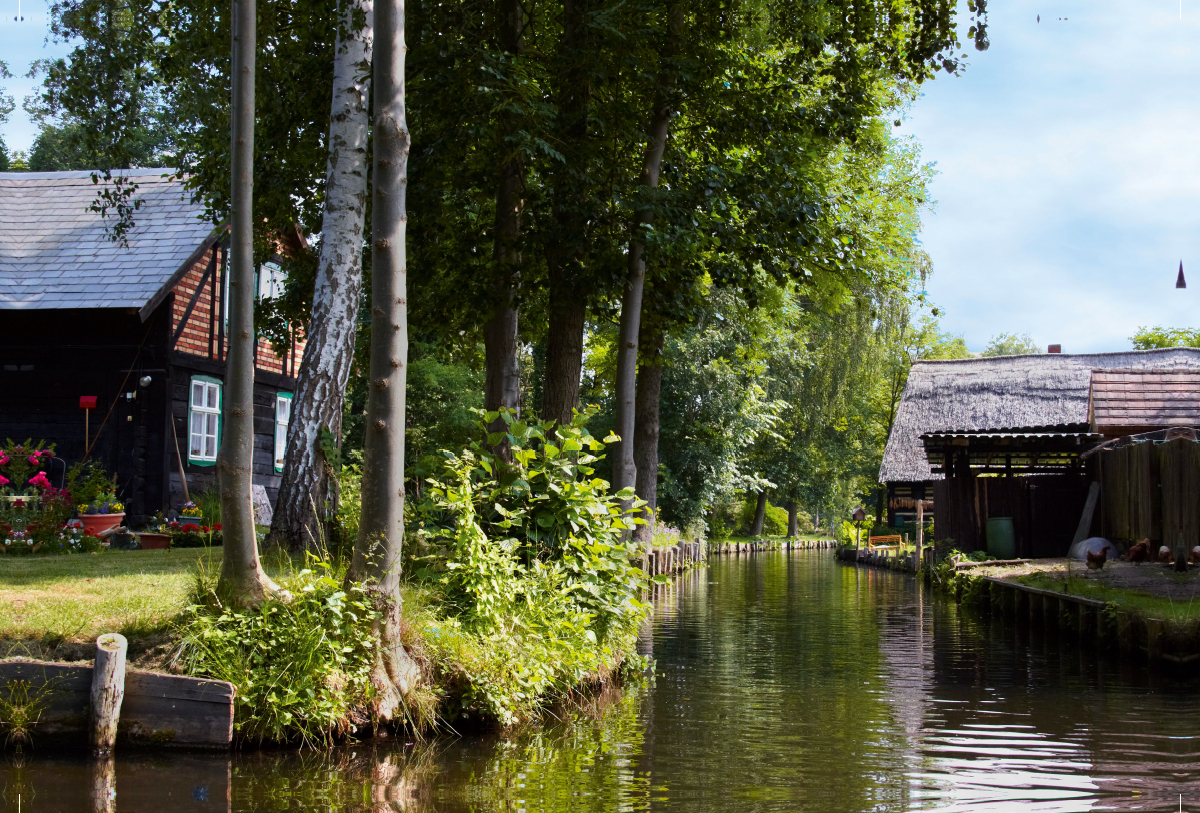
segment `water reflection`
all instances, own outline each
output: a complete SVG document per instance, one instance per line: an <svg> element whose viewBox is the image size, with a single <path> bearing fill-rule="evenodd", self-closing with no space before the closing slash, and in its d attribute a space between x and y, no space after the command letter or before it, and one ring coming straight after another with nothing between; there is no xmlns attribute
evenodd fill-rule
<svg viewBox="0 0 1200 813"><path fill-rule="evenodd" d="M116 763L106 807L98 807L97 767L88 760L31 753L0 765L3 809L21 810L214 811L341 811L448 813L472 811L825 811L993 811L1176 810L1183 793L1185 810L1200 811L1200 702L1194 679L1115 665L1084 646L1032 629L990 623L930 595L905 576L840 566L824 551L722 558L660 595L642 645L658 659L653 686L559 713L562 721L509 738L446 738L425 746L386 741L319 754L264 752L233 757L122 755Z"/></svg>

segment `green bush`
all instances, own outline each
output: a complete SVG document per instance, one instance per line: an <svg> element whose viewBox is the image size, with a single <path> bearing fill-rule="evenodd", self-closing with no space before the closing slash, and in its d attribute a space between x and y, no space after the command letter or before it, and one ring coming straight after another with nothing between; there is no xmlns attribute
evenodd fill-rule
<svg viewBox="0 0 1200 813"><path fill-rule="evenodd" d="M197 579L195 603L181 620L180 659L190 673L231 682L236 687L235 724L239 737L254 742L284 742L300 740L307 744L328 744L337 736L352 732L368 718L364 711L370 699L369 675L375 642L372 626L377 614L363 590L356 586L343 589L340 576L325 562L311 558L309 566L281 584L293 594L289 601L269 599L256 609L236 610L223 607L216 597L214 580L203 571Z"/></svg>
<svg viewBox="0 0 1200 813"><path fill-rule="evenodd" d="M782 536L787 533L788 519L787 509L772 506L768 499L764 516L763 535L770 536ZM752 496L743 503L739 517L739 533L743 535L751 535L757 504L757 496Z"/></svg>
<svg viewBox="0 0 1200 813"><path fill-rule="evenodd" d="M646 579L634 559L641 552L626 531L634 526L621 509L618 495L608 495L608 483L591 475L604 444L586 432L585 423L597 411L591 407L567 425L518 421L510 412L481 414L480 429L502 416L508 432L489 435L486 443L494 446L507 437L514 461L510 465L479 443L460 455L445 453L441 470L429 482L417 511L414 539L406 547L408 572L437 592L443 617L433 644L439 659L450 659L470 679L461 699L463 713L493 718L506 725L533 715L549 693L567 691L591 677L616 667L630 651L646 607L638 598Z"/></svg>

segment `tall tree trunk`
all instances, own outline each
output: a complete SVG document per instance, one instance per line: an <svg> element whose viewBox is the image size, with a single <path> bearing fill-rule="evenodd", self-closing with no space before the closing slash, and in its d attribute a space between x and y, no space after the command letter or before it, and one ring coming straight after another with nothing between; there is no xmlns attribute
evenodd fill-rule
<svg viewBox="0 0 1200 813"><path fill-rule="evenodd" d="M217 464L224 533L223 560L217 591L233 604L257 604L279 588L263 572L259 558L251 495L254 440L253 390L256 341L253 318L254 299L253 234L253 151L254 147L256 15L255 0L232 0L231 229L229 303L229 345L224 392L222 435Z"/></svg>
<svg viewBox="0 0 1200 813"><path fill-rule="evenodd" d="M593 0L563 0L563 30L560 50L566 60L560 69L557 92L558 114L557 136L567 165L560 166L552 182L555 236L546 251L549 278L547 351L542 406L542 419L569 422L578 404L582 366L583 338L588 293L580 276L580 261L585 251L587 222L583 212L585 188L577 176L587 173L581 165L587 162L588 121L594 66L591 59L590 15Z"/></svg>
<svg viewBox="0 0 1200 813"><path fill-rule="evenodd" d="M767 500L767 495L765 490L758 492L756 508L751 530L750 535L756 537L762 535L765 519L765 511Z"/></svg>
<svg viewBox="0 0 1200 813"><path fill-rule="evenodd" d="M329 493L329 470L318 440L322 427L339 437L347 382L352 367L362 275L362 245L366 203L369 82L365 71L371 60L372 16L371 0L343 0L342 24L335 52L326 184L319 259L311 315L290 422L283 474L270 534L272 543L293 548L316 546L322 537L321 523ZM366 15L362 28L354 27L355 15Z"/></svg>
<svg viewBox="0 0 1200 813"><path fill-rule="evenodd" d="M400 567L403 540L406 368L408 351L406 285L406 170L411 138L406 123L404 88L404 0L375 0L372 256L370 383L366 419L360 530L347 580L364 582L382 615L377 625L380 643L371 675L376 718L384 721L396 719L403 709L403 700L420 676L418 670L401 643Z"/></svg>
<svg viewBox="0 0 1200 813"><path fill-rule="evenodd" d="M636 492L639 498L647 503L642 514L647 524L637 526L633 536L648 548L653 536L657 499L658 447L660 432L660 409L664 336L662 329L648 328L643 324L639 345L640 360L636 389L636 418L633 444L636 468Z"/></svg>
<svg viewBox="0 0 1200 813"><path fill-rule="evenodd" d="M548 325L545 380L543 390L542 418L568 424L572 419L574 409L578 406L582 365L583 341L586 311L585 301L567 286L552 282L550 288L550 311Z"/></svg>
<svg viewBox="0 0 1200 813"><path fill-rule="evenodd" d="M636 472L634 443L636 404L636 380L641 313L646 272L644 231L653 223L653 210L647 206L635 212L631 228L619 331L615 393L615 432L621 439L616 450L611 453L613 461L613 487L616 491L635 486ZM673 67L667 66L668 74L661 78L656 92L640 184L646 190L657 189L671 117L671 97L674 85ZM667 62L673 54L673 41L682 27L683 15L677 7L668 11L670 34L662 57Z"/></svg>
<svg viewBox="0 0 1200 813"><path fill-rule="evenodd" d="M524 188L524 161L519 153L514 152L507 159L502 169L496 196L493 297L495 312L484 327L485 359L485 411L495 411L504 408L516 411L520 405L520 374L518 356L518 311L515 304L516 289L519 282L521 257L518 248L521 226L522 196ZM511 57L518 57L523 49L524 13L520 0L499 0L501 48ZM500 151L507 152L513 149L508 138L520 126L508 116L501 126ZM490 428L494 431L503 431L504 423L498 419ZM503 443L498 450L503 457L509 457L508 445Z"/></svg>
<svg viewBox="0 0 1200 813"><path fill-rule="evenodd" d="M798 537L798 505L795 499L789 499L787 503L788 517L788 525L787 538L792 539Z"/></svg>

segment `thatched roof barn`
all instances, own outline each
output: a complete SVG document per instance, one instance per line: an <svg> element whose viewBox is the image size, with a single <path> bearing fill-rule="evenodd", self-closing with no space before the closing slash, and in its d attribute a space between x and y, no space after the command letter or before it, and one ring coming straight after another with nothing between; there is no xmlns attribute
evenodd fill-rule
<svg viewBox="0 0 1200 813"><path fill-rule="evenodd" d="M1049 354L916 362L912 368L884 454L879 480L885 483L919 483L942 479L942 474L932 471L922 440L922 434L1051 427L1088 427L1092 420L1089 409L1093 370L1200 370L1200 350L1192 347L1096 354Z"/></svg>

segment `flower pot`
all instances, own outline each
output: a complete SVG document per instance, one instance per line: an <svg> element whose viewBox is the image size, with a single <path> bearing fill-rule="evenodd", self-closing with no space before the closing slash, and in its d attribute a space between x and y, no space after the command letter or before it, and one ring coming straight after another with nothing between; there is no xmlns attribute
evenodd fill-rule
<svg viewBox="0 0 1200 813"><path fill-rule="evenodd" d="M80 516L84 529L92 532L98 535L110 529L119 525L125 516L124 512L120 513L108 514L84 514Z"/></svg>
<svg viewBox="0 0 1200 813"><path fill-rule="evenodd" d="M157 550L170 548L170 535L158 533L141 533L136 535L138 539L138 547L142 550Z"/></svg>

